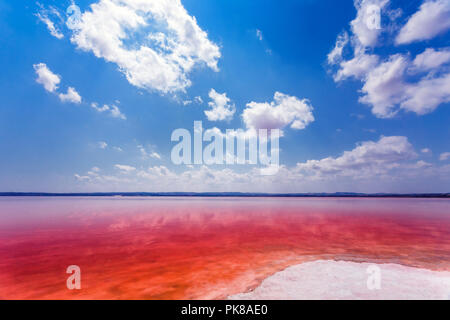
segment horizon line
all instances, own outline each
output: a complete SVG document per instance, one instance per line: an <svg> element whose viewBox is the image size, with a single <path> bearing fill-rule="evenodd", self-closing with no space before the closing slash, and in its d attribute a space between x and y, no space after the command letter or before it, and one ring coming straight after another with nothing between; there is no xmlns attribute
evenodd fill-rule
<svg viewBox="0 0 450 320"><path fill-rule="evenodd" d="M402 198L450 198L450 193L368 193L346 192L336 192L332 193L322 192L300 193L271 193L249 192L66 192L62 193L52 192L0 192L0 197L15 196L58 197L72 197L79 196L92 197L97 196L97 197L120 196L137 197L141 196L146 197L175 197L179 196L190 197L300 197L360 197L379 198L383 197Z"/></svg>

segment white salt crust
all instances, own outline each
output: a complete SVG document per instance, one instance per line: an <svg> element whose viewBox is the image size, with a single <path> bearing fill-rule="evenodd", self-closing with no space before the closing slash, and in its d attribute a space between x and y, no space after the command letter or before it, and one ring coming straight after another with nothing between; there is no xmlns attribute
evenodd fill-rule
<svg viewBox="0 0 450 320"><path fill-rule="evenodd" d="M232 295L228 299L237 299L252 300L257 299L280 300L325 299L414 299L450 299L450 272L440 272L394 264L380 264L348 262L344 261L318 260L289 267L265 279L261 284L251 292ZM380 286L377 290L375 278L378 269L380 273Z"/></svg>

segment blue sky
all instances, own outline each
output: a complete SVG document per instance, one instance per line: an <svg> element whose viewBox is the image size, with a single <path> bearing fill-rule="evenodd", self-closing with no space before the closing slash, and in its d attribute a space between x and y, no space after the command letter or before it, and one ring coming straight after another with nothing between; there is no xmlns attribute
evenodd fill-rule
<svg viewBox="0 0 450 320"><path fill-rule="evenodd" d="M0 191L212 191L323 192L346 191L371 192L448 192L450 185L449 122L450 4L446 0L414 1L367 0L363 1L187 1L178 2L125 0L117 12L119 0L75 1L82 14L76 29L68 29L66 11L72 1L0 1L0 95ZM276 122L283 135L280 140L280 170L274 176L261 176L254 166L175 166L170 159L172 130L179 128L193 130L193 121L203 121L204 128L250 129L258 124ZM380 29L367 27L367 8L370 4L380 8ZM154 50L165 64L157 65L137 50L143 46ZM112 21L125 33L118 47L114 41L114 28L104 26ZM162 36L170 47L162 49L148 36ZM147 24L136 27L128 26L137 16ZM275 92L282 93L286 100L274 102ZM294 120L304 122L304 128L295 128ZM148 11L146 16L134 8L140 7ZM211 88L218 94L210 98ZM224 118L219 107L228 112ZM311 114L315 120L304 120Z"/></svg>

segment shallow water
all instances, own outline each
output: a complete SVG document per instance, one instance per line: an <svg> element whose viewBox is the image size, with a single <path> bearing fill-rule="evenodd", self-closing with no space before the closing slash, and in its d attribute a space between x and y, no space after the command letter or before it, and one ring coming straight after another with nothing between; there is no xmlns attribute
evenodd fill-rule
<svg viewBox="0 0 450 320"><path fill-rule="evenodd" d="M108 299L218 299L254 288L265 278L291 265L318 259L394 263L434 270L450 270L450 201L446 199L289 198L181 198L69 197L2 197L0 201L0 299L78 299L83 298ZM81 267L81 290L68 290L66 286L66 269L70 264Z"/></svg>

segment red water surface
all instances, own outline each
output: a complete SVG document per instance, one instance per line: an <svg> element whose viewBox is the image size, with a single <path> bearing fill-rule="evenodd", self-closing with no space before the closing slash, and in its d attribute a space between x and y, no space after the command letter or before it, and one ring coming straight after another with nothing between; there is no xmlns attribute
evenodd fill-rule
<svg viewBox="0 0 450 320"><path fill-rule="evenodd" d="M72 198L0 197L0 299L220 299L232 294L246 291L258 285L262 279L290 265L318 259L329 259L353 261L389 262L436 270L450 270L450 201L446 199L375 199L353 198ZM66 269L70 264L81 267L81 290L68 290Z"/></svg>

